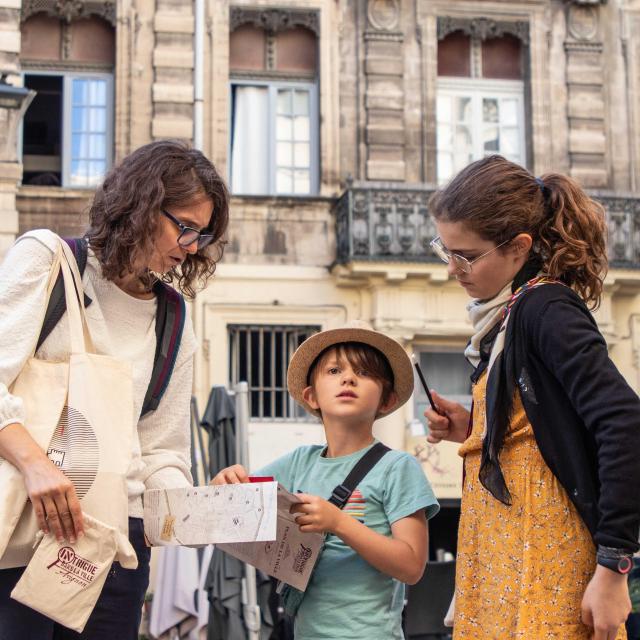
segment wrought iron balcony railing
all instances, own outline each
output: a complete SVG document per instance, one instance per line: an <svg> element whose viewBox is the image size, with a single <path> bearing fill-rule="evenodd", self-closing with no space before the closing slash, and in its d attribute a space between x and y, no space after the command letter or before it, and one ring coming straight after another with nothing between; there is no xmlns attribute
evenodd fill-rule
<svg viewBox="0 0 640 640"><path fill-rule="evenodd" d="M407 186L384 183L351 183L336 203L337 243L337 262L342 264L353 261L370 261L439 262L428 244L436 234L435 225L428 208L428 200L434 191L433 187L418 185ZM640 196L617 196L605 194L593 194L606 207L609 236L609 255L612 267L640 269Z"/></svg>

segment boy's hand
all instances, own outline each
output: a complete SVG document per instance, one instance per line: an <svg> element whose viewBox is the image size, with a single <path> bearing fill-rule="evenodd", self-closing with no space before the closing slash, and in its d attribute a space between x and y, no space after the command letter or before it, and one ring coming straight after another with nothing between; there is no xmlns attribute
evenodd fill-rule
<svg viewBox="0 0 640 640"><path fill-rule="evenodd" d="M296 514L302 514L295 518L301 532L335 533L341 519L345 516L344 512L330 502L319 497L302 493L297 495L302 501L291 506L290 512Z"/></svg>
<svg viewBox="0 0 640 640"><path fill-rule="evenodd" d="M210 481L210 485L219 485L230 484L245 483L249 482L249 477L245 468L241 465L237 464L223 469Z"/></svg>

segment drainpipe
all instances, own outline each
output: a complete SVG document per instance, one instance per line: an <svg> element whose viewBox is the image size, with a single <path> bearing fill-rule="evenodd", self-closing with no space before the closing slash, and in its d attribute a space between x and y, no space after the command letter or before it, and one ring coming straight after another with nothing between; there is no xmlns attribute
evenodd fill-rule
<svg viewBox="0 0 640 640"><path fill-rule="evenodd" d="M194 0L193 8L194 16L194 72L193 76L194 96L193 127L193 147L198 150L203 151L204 142L203 127L203 96L204 74L204 36L205 14L205 0ZM191 304L193 326L197 336L204 343L204 316L202 303L194 300ZM205 390L208 395L209 389L203 389L204 366L202 362L203 358L200 354L194 358L194 373L195 385L194 392L206 401L206 396L201 395Z"/></svg>
<svg viewBox="0 0 640 640"><path fill-rule="evenodd" d="M194 0L194 20L195 24L194 47L194 114L193 137L193 147L199 150L203 150L203 97L204 75L204 38L205 16L205 0Z"/></svg>

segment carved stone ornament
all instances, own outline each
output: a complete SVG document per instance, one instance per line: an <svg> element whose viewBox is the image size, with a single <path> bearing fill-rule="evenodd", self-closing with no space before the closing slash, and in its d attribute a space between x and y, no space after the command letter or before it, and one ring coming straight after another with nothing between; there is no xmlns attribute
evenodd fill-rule
<svg viewBox="0 0 640 640"><path fill-rule="evenodd" d="M437 34L438 40L441 40L451 33L457 31L461 31L473 38L484 40L500 37L504 35L511 35L517 38L525 45L529 45L529 23L525 21L521 21L495 20L484 17L476 18L462 18L443 16L438 18L437 23Z"/></svg>
<svg viewBox="0 0 640 640"><path fill-rule="evenodd" d="M598 11L593 5L582 5L572 4L568 7L567 14L567 19L569 32L571 36L577 40L588 41L592 40L598 35Z"/></svg>
<svg viewBox="0 0 640 640"><path fill-rule="evenodd" d="M21 22L25 21L32 16L38 13L43 13L69 24L74 20L94 16L104 19L114 27L116 26L116 9L115 0L98 1L94 0L25 0L22 5L21 12Z"/></svg>
<svg viewBox="0 0 640 640"><path fill-rule="evenodd" d="M300 26L308 29L318 36L320 35L319 18L318 11L311 10L267 9L237 7L231 6L230 11L230 32L243 25L250 24L263 29L269 33L273 34Z"/></svg>
<svg viewBox="0 0 640 640"><path fill-rule="evenodd" d="M388 31L394 30L398 26L400 15L400 8L398 0L369 0L368 5L368 19L370 24L375 30Z"/></svg>

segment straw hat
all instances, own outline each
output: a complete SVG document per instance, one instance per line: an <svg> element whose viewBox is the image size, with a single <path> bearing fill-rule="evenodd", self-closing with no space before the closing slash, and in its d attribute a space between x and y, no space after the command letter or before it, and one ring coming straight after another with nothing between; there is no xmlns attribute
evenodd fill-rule
<svg viewBox="0 0 640 640"><path fill-rule="evenodd" d="M369 345L379 350L387 359L394 375L394 384L393 388L398 400L397 404L388 411L379 413L378 418L394 411L405 403L410 397L413 391L414 384L413 371L409 357L401 345L395 340L381 333L374 330L366 323L362 321L352 321L343 327L320 332L311 336L300 345L293 355L288 368L287 381L289 392L294 399L310 413L319 417L321 413L306 403L303 397L303 391L308 385L308 375L310 367L321 352L334 345L347 342L357 342Z"/></svg>

